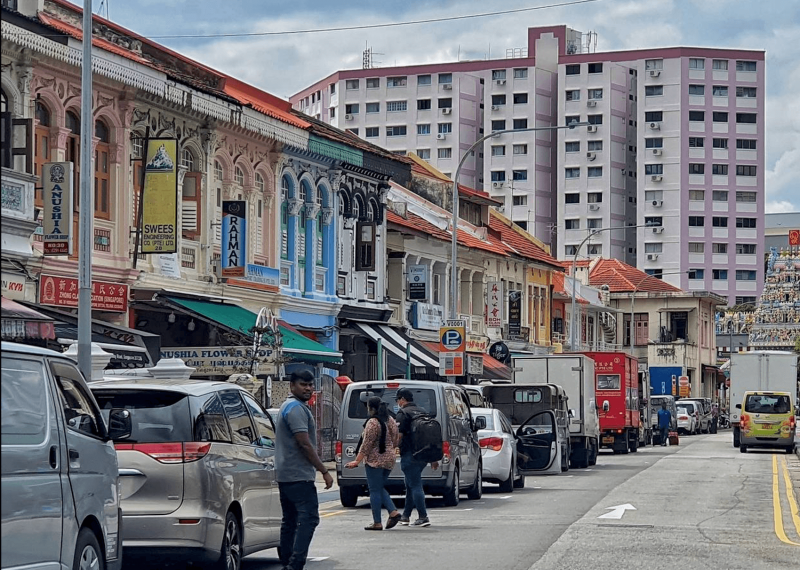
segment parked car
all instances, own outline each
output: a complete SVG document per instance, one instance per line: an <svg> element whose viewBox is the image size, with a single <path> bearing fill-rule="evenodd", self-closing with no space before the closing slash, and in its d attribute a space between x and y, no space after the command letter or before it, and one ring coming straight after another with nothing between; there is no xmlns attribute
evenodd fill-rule
<svg viewBox="0 0 800 570"><path fill-rule="evenodd" d="M2 445L2 569L56 568L118 570L122 563L119 535L121 513L118 495L118 465L112 439L130 434L130 413L114 408L107 411L112 429L107 428L100 410L83 377L73 361L56 352L31 346L2 342L2 407L0 434Z"/></svg>
<svg viewBox="0 0 800 570"><path fill-rule="evenodd" d="M704 433L711 433L712 417L711 399L707 398L682 398L675 403L679 406L684 402L694 402L698 404L698 410L699 422L698 431Z"/></svg>
<svg viewBox="0 0 800 570"><path fill-rule="evenodd" d="M797 426L797 422L793 399L794 395L789 392L746 391L741 404L736 404L736 408L741 410L740 421L740 452L745 453L751 447L783 448L786 453L793 453L795 449L795 437Z"/></svg>
<svg viewBox="0 0 800 570"><path fill-rule="evenodd" d="M462 387L466 392L468 396L470 407L477 408L482 408L491 407L491 404L486 399L483 394L484 385L466 385Z"/></svg>
<svg viewBox="0 0 800 570"><path fill-rule="evenodd" d="M677 400L676 406L682 407L691 413L691 414L695 419L695 424L694 429L690 434L700 434L703 430L703 419L702 406L699 402L692 400Z"/></svg>
<svg viewBox="0 0 800 570"><path fill-rule="evenodd" d="M524 488L525 477L518 472L517 465L517 442L511 423L501 411L490 408L472 408L473 418L483 418L486 427L478 431L479 443L481 450L483 480L499 484L501 492L513 492L514 488Z"/></svg>
<svg viewBox="0 0 800 570"><path fill-rule="evenodd" d="M256 551L278 546L282 514L274 468L275 430L271 418L249 392L236 384L183 379L119 378L92 383L91 388L104 414L117 407L130 411L132 426L131 436L114 438L119 461L123 524L122 541L126 556L144 554L150 558L167 558L216 564L228 570L239 570L242 557Z"/></svg>
<svg viewBox="0 0 800 570"><path fill-rule="evenodd" d="M279 412L280 412L280 408L270 408L266 410L272 420L274 425L277 425Z"/></svg>
<svg viewBox="0 0 800 570"><path fill-rule="evenodd" d="M401 387L410 389L414 395L414 403L435 418L441 426L444 456L437 471L427 464L422 474L423 488L426 494L443 496L446 506L458 505L461 493L466 492L469 499L480 499L482 492L482 461L477 432L483 422L476 423L472 416L467 393L461 386L433 381L394 380L361 382L348 385L343 397L340 416L339 439L336 444L337 478L342 506L355 507L359 497L368 495L367 481L363 465L353 469L344 469L343 465L355 458L357 446L367 414L366 402L368 398L376 396L386 403L392 415L400 411L394 396ZM404 493L404 481L399 456L387 482L386 487L390 494L398 495Z"/></svg>
<svg viewBox="0 0 800 570"><path fill-rule="evenodd" d="M677 412L678 432L682 434L691 434L696 433L697 427L697 421L694 414L694 410L689 407L678 405L677 408Z"/></svg>

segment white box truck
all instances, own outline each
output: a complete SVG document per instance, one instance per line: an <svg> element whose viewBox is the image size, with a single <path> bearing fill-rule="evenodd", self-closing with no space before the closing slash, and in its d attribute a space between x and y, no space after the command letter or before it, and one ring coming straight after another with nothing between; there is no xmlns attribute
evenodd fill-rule
<svg viewBox="0 0 800 570"><path fill-rule="evenodd" d="M561 386L567 395L570 414L569 430L570 434L570 467L584 468L596 463L599 446L599 423L595 392L595 367L594 360L584 355L570 354L568 355L522 355L513 357L514 383L549 383Z"/></svg>
<svg viewBox="0 0 800 570"><path fill-rule="evenodd" d="M741 404L745 391L778 391L789 392L794 395L796 401L798 397L798 355L790 352L770 351L754 351L732 354L730 369L730 386L729 391L730 417L733 430L733 447L740 447L740 418L741 410L737 408L735 404Z"/></svg>

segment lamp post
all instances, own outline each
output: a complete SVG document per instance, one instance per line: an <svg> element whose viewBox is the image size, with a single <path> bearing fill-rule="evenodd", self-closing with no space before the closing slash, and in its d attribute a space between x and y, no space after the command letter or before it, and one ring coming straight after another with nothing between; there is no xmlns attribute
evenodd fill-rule
<svg viewBox="0 0 800 570"><path fill-rule="evenodd" d="M457 263L457 248L458 214L459 205L458 196L458 180L463 163L476 147L488 139L495 138L507 133L515 133L537 131L549 131L565 129L573 129L580 126L589 126L589 122L573 122L568 125L541 127L533 127L521 129L507 129L494 131L480 138L473 143L461 158L453 177L453 184L452 197L453 201L452 210L452 229L451 262L450 307L450 319L457 319L458 276Z"/></svg>
<svg viewBox="0 0 800 570"><path fill-rule="evenodd" d="M632 229L634 228L649 227L656 225L651 223L645 223L647 224L632 225L595 229L588 234L580 243L577 247L574 254L571 269L572 285L570 325L570 350L575 351L575 324L576 302L577 290L575 273L577 258L581 248L585 242L598 233L606 231Z"/></svg>

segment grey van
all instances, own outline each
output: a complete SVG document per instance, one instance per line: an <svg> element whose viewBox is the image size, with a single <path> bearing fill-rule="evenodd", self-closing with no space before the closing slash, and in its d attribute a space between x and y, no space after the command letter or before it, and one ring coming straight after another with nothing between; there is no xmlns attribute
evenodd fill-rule
<svg viewBox="0 0 800 570"><path fill-rule="evenodd" d="M120 409L109 410L112 430L108 429L83 377L73 361L56 352L31 346L2 342L2 410L0 434L2 445L2 548L1 563L3 570L36 568L117 570L121 567L122 557L120 538L121 516L119 498L117 458L111 438L124 436L131 431L129 413Z"/></svg>
<svg viewBox="0 0 800 570"><path fill-rule="evenodd" d="M115 440L119 465L123 526L122 541L126 557L145 557L149 560L176 559L214 564L224 570L240 570L242 557L257 551L278 546L282 513L275 473L275 429L271 418L249 392L236 384L185 379L120 378L91 383L91 388L103 413L116 408L124 408L130 412L132 427L130 436Z"/></svg>
<svg viewBox="0 0 800 570"><path fill-rule="evenodd" d="M429 464L422 473L423 488L426 494L443 496L446 506L456 506L464 489L470 499L479 499L482 495L482 476L481 453L477 433L480 423L473 421L467 392L458 385L432 381L395 380L361 382L348 385L343 398L340 416L340 439L336 446L336 468L341 504L346 507L354 507L360 496L368 496L367 481L363 465L355 469L344 469L343 465L355 458L357 445L367 418L366 399L376 395L386 403L393 416L400 410L394 398L399 388L409 388L414 394L414 404L432 414L442 427L442 438L445 454L439 468L434 471ZM405 493L399 455L387 485L388 493L396 495Z"/></svg>

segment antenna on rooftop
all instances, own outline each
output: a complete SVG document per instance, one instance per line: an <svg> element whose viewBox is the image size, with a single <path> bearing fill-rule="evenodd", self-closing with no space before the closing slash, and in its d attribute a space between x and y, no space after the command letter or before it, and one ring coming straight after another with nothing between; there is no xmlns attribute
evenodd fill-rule
<svg viewBox="0 0 800 570"><path fill-rule="evenodd" d="M374 55L385 55L377 52L373 52L372 48L365 42L366 49L362 53L362 69L371 69L377 66L375 65L381 62L375 62L373 58Z"/></svg>

